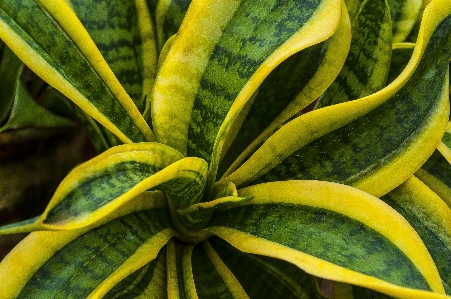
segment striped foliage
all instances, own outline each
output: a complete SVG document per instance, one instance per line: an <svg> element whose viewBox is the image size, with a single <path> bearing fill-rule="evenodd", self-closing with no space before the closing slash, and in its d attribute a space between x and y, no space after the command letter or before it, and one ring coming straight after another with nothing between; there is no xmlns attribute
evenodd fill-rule
<svg viewBox="0 0 451 299"><path fill-rule="evenodd" d="M0 298L201 298L327 298L320 287L322 279L332 280L334 298L376 299L397 298L430 299L451 298L451 138L448 65L451 59L451 2L447 0L418 1L414 0L142 0L119 1L43 0L0 0L0 133L26 127L52 128L75 124L62 116L71 115L86 129L96 151L102 153L74 168L61 182L44 211L37 217L0 226L0 235L31 232L0 264ZM25 85L25 65L43 79L30 84L53 86L46 89ZM34 102L38 95L49 110Z"/></svg>

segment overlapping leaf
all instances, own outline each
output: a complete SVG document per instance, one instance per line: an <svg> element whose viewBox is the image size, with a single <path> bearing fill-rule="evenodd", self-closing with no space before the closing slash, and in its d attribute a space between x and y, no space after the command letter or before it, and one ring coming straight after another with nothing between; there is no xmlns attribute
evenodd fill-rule
<svg viewBox="0 0 451 299"><path fill-rule="evenodd" d="M334 280L356 284L398 297L419 298L446 298L437 294L423 292L431 289L439 293L444 292L440 277L433 261L418 235L405 219L387 205L366 193L350 187L333 183L314 181L271 182L238 190L239 196L254 195L253 200L242 206L215 213L209 227L204 230L219 236L241 251L275 257L292 263L309 273Z"/></svg>
<svg viewBox="0 0 451 299"><path fill-rule="evenodd" d="M420 236L432 257L437 268L447 294L451 294L450 281L450 268L451 262L450 258L451 242L451 210L441 199L417 178L413 177L394 190L381 198L383 200L405 217ZM341 292L350 292L354 294L354 298L387 298L385 295L376 293L366 289L348 286L346 287L340 286ZM337 296L337 298L346 298L343 296Z"/></svg>
<svg viewBox="0 0 451 299"><path fill-rule="evenodd" d="M1 55L0 62L0 96L1 100L0 109L0 133L10 130L14 130L32 128L49 128L66 127L74 124L69 120L53 114L37 104L31 97L21 79L23 68L23 64L11 50L7 46L3 46L0 50Z"/></svg>
<svg viewBox="0 0 451 299"><path fill-rule="evenodd" d="M164 45L168 39L172 36L177 33L180 26L191 2L191 0L163 0L158 2L155 9L156 13L156 28L158 39L158 44L160 51L162 50Z"/></svg>
<svg viewBox="0 0 451 299"><path fill-rule="evenodd" d="M442 51L449 48L451 20L449 8L437 1L432 3L426 10L421 35L409 64L398 78L381 91L361 99L319 109L301 116L287 124L274 134L237 170L217 184L232 182L239 186L256 182L296 179L313 179L340 182L351 185L377 196L381 196L399 185L413 174L427 159L440 141L448 121L449 110L447 65L451 55L451 51Z"/></svg>
<svg viewBox="0 0 451 299"><path fill-rule="evenodd" d="M318 108L357 99L371 94L382 89L385 85L390 65L392 38L392 31L389 4L384 0L371 1L365 0L361 5L359 11L352 24L352 38L350 51L346 59L346 61L337 78L322 96L316 106Z"/></svg>
<svg viewBox="0 0 451 299"><path fill-rule="evenodd" d="M342 15L339 26L333 36L326 41L307 48L293 55L276 67L264 81L237 117L226 138L223 151L227 153L220 163L219 175L226 175L235 168L267 138L282 125L292 118L319 97L333 81L342 67L349 49L351 37L350 25L346 7L342 6Z"/></svg>
<svg viewBox="0 0 451 299"><path fill-rule="evenodd" d="M210 163L210 185L214 179L222 146L228 131L236 116L271 70L291 55L307 47L322 41L331 36L337 27L341 15L340 0L294 2L245 0L228 2L202 1L195 1L191 5L168 54L171 59L166 59L158 75L152 98L152 115L153 125L158 141L168 145L187 155L200 157Z"/></svg>
<svg viewBox="0 0 451 299"><path fill-rule="evenodd" d="M1 232L10 233L40 229L72 229L85 226L100 220L119 207L146 190L154 188L163 190L170 196L176 207L182 209L199 201L203 194L207 168L205 161L197 158L184 158L176 151L164 145L151 143L144 143L119 146L111 149L74 169L61 184L43 214L35 219L31 219L24 222L5 226Z"/></svg>
<svg viewBox="0 0 451 299"><path fill-rule="evenodd" d="M52 298L56 297L73 298L85 298L99 286L99 282L104 281L108 282L111 276L116 277L118 272L123 275L124 270L119 267L124 264L132 264L140 269L133 257L139 256L138 262L143 266L156 258L160 249L175 232L169 228L168 212L164 197L156 197L153 201L130 205L120 213L111 217L108 223L89 227L84 229L65 232L34 232L21 245L34 250L37 254L25 255L20 249L11 254L1 263L0 272L2 277L13 271L18 279L3 285L2 298ZM60 274L54 276L55 271ZM133 272L129 266L128 271Z"/></svg>
<svg viewBox="0 0 451 299"><path fill-rule="evenodd" d="M41 1L23 0L19 1L5 0L0 3L0 18L1 26L0 37L16 54L25 63L37 74L60 91L112 132L124 142L141 141L151 140L153 135L149 128L130 98L118 81L84 28L73 12L65 1Z"/></svg>

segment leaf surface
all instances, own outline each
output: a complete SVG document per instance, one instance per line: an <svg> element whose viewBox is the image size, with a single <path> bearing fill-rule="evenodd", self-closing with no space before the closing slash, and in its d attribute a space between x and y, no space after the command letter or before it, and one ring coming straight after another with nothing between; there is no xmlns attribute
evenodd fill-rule
<svg viewBox="0 0 451 299"><path fill-rule="evenodd" d="M183 208L199 201L203 194L207 168L205 161L197 158L182 158L178 152L164 145L153 143L143 143L114 147L103 154L81 165L72 171L60 185L43 214L33 222L27 221L21 223L9 225L3 228L3 233L15 233L22 230L28 231L32 229L71 229L88 225L102 218L143 192L149 189L163 190L175 203L176 207Z"/></svg>
<svg viewBox="0 0 451 299"><path fill-rule="evenodd" d="M274 134L239 168L229 176L217 183L217 188L228 181L240 186L259 182L298 179L309 179L333 181L351 185L377 196L381 196L394 188L410 177L427 159L440 141L448 121L449 111L447 66L451 53L442 51L450 46L451 19L448 15L451 11L449 2L432 2L425 13L421 36L409 64L400 76L388 86L381 91L361 99L319 109L301 116L287 124Z"/></svg>
<svg viewBox="0 0 451 299"><path fill-rule="evenodd" d="M222 175L226 168L229 167L225 175L233 170L266 139L286 122L291 119L319 97L333 81L342 67L349 49L351 37L350 23L345 6L343 4L341 22L332 37L325 41L302 50L285 60L270 73L237 117L225 140L224 151L228 151L220 163L219 175Z"/></svg>
<svg viewBox="0 0 451 299"><path fill-rule="evenodd" d="M316 181L294 181L262 184L239 190L239 196L253 195L254 199L246 205L215 213L207 231L215 234L243 252L266 255L291 262L307 272L328 279L356 284L395 296L414 298L433 298L440 295L418 290L433 290L439 293L444 292L440 277L432 259L416 232L401 215L378 199L366 193L350 187L333 183Z"/></svg>
<svg viewBox="0 0 451 299"><path fill-rule="evenodd" d="M441 199L417 178L413 177L400 186L381 198L387 203L395 209L408 220L420 236L435 262L443 282L447 294L451 294L451 252L451 210Z"/></svg>
<svg viewBox="0 0 451 299"><path fill-rule="evenodd" d="M121 84L130 96L140 112L143 113L147 105L145 100L149 100L150 90L156 73L157 51L153 25L145 0L129 1L112 1L106 2L75 0L70 0L71 6L110 67Z"/></svg>
<svg viewBox="0 0 451 299"><path fill-rule="evenodd" d="M131 256L136 252L154 246L164 246L165 240L174 233L169 227L167 203L160 193L147 193L148 197L127 204L120 210L108 216L100 222L82 229L61 232L35 232L31 234L4 259L0 265L0 277L2 284L2 297L6 299L21 298L52 298L57 295L66 298L84 298ZM35 252L31 256L28 250Z"/></svg>
<svg viewBox="0 0 451 299"><path fill-rule="evenodd" d="M385 85L390 65L392 38L390 11L388 4L386 0L380 0L374 1L366 0L361 4L360 9L352 25L352 37L350 50L344 65L336 79L321 97L315 108L319 108L364 97L382 89Z"/></svg>
<svg viewBox="0 0 451 299"><path fill-rule="evenodd" d="M307 47L322 41L331 36L337 27L341 16L340 1L334 0L321 2L316 0L299 2L291 1L286 2L269 0L265 1L243 0L245 1L193 1L182 24L166 59L161 67L152 98L152 112L153 126L158 141L174 148L185 154L202 158L210 164L210 171L207 186L214 181L223 142L229 128L236 116L264 79L274 68L291 55Z"/></svg>
<svg viewBox="0 0 451 299"><path fill-rule="evenodd" d="M127 143L151 140L154 136L134 104L110 69L87 32L69 6L64 0L54 1L43 1L22 0L18 1L4 0L0 2L0 21L2 28L0 37L15 53L26 64L39 76L64 94L123 141Z"/></svg>
<svg viewBox="0 0 451 299"><path fill-rule="evenodd" d="M265 298L269 299L276 298L305 298L325 299L317 290L317 282L314 277L306 273L297 267L284 261L263 256L250 254L241 252L219 238L214 237L207 239L219 257L230 270L245 290L250 298Z"/></svg>

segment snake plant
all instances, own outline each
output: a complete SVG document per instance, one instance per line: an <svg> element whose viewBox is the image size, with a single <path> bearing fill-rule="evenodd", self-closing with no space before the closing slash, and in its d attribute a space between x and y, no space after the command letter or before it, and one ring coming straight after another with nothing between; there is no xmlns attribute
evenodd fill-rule
<svg viewBox="0 0 451 299"><path fill-rule="evenodd" d="M327 298L320 286L322 278L333 282L333 298L451 298L451 138L448 67L451 56L451 0L171 0L0 0L0 86L0 132L28 126L55 127L75 120L83 125L98 155L73 169L61 182L41 216L0 227L0 234L30 233L0 263L0 298ZM23 81L24 65L49 85L44 94L50 104L39 106ZM40 170L52 174L53 169Z"/></svg>

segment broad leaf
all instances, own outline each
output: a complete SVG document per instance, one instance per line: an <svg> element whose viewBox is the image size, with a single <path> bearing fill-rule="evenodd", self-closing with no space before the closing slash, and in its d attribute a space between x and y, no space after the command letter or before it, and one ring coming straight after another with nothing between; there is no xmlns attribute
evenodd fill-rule
<svg viewBox="0 0 451 299"><path fill-rule="evenodd" d="M450 275L451 271L450 267L451 263L450 253L451 247L451 231L450 227L451 219L451 210L441 199L415 177L413 177L400 186L381 198L405 217L420 236L432 257L439 272L447 295L451 293L450 283L451 279ZM342 286L340 285L335 287L340 289L338 299L342 298L346 298L342 293L348 292L353 294L354 298L368 298L375 299L392 298L379 293L364 288L360 288L353 286Z"/></svg>
<svg viewBox="0 0 451 299"><path fill-rule="evenodd" d="M21 79L23 68L23 64L11 50L4 45L1 53L0 76L0 95L1 99L0 110L0 133L10 130L15 130L27 128L49 128L66 127L74 124L71 121L53 114L37 104L31 97Z"/></svg>
<svg viewBox="0 0 451 299"><path fill-rule="evenodd" d="M99 281L106 279L115 272L118 267L127 262L135 254L139 254L141 260L149 261L156 257L159 250L175 232L169 228L168 210L165 199L160 196L154 196L144 201L137 201L127 206L118 213L112 214L101 222L87 228L63 232L35 232L29 235L0 265L0 277L9 277L13 274L18 279L10 280L4 280L2 284L2 298L52 298L57 295L66 298L85 298L99 285ZM32 249L36 254L30 255L21 250L22 247Z"/></svg>
<svg viewBox="0 0 451 299"><path fill-rule="evenodd" d="M210 163L210 172L207 187L214 181L223 143L229 129L239 112L271 70L291 55L307 47L322 41L331 36L337 27L341 16L340 4L339 0L294 2L245 0L243 1L193 1L182 24L170 50L159 72L152 98L152 114L153 126L158 141L173 147L188 156L197 156Z"/></svg>
<svg viewBox="0 0 451 299"><path fill-rule="evenodd" d="M182 209L201 200L203 193L207 169L206 161L196 158L182 158L178 152L161 144L143 143L115 147L76 168L63 180L43 214L36 219L28 220L22 223L12 224L4 227L1 233L14 233L20 231L28 231L38 229L72 229L88 225L99 220L148 189L155 189L164 190L178 208Z"/></svg>
<svg viewBox="0 0 451 299"><path fill-rule="evenodd" d="M348 186L316 181L294 181L262 184L238 190L239 197L253 195L254 199L246 205L215 213L210 227L204 230L222 238L241 251L275 257L293 263L310 274L334 280L355 284L373 289L395 296L409 298L446 298L437 294L424 292L430 290L440 293L444 292L442 283L436 267L426 248L415 231L401 215L380 200L368 194Z"/></svg>
<svg viewBox="0 0 451 299"><path fill-rule="evenodd" d="M68 5L64 0L52 1L12 0L1 0L0 5L0 22L2 29L0 33L0 38L15 52L18 57L38 75L73 101L94 118L106 127L125 143L152 140L153 134L135 106L108 66L89 35Z"/></svg>
<svg viewBox="0 0 451 299"><path fill-rule="evenodd" d="M142 299L149 298L168 298L166 286L167 285L166 260L166 248L162 248L157 257L149 263L131 274L116 284L105 296L107 298L115 298L119 299L134 298L138 298Z"/></svg>
<svg viewBox="0 0 451 299"><path fill-rule="evenodd" d="M404 42L411 32L419 18L421 14L423 6L423 0L388 0L390 7L390 11L392 20L393 28L393 42Z"/></svg>
<svg viewBox="0 0 451 299"><path fill-rule="evenodd" d="M237 279L250 298L264 298L268 299L275 298L310 298L322 299L326 298L319 293L316 278L306 273L297 267L282 260L256 255L241 252L219 238L214 237L208 239L208 242L216 252L218 256L230 270Z"/></svg>
<svg viewBox="0 0 451 299"><path fill-rule="evenodd" d="M229 168L224 175L228 174L234 169L267 138L285 123L318 98L334 80L342 67L349 49L351 37L351 29L345 6L342 6L342 15L339 26L333 36L326 41L307 48L293 55L276 67L268 76L245 106L237 117L226 138L223 151L227 153L221 162L218 174L221 175Z"/></svg>
<svg viewBox="0 0 451 299"><path fill-rule="evenodd" d="M436 150L415 174L416 178L417 177L436 193L443 200L451 207L451 166L450 162L451 158L449 147L451 145L449 141L451 134L451 126L449 123L441 142Z"/></svg>
<svg viewBox="0 0 451 299"><path fill-rule="evenodd" d="M70 0L71 6L110 67L121 84L133 100L139 111L143 113L148 104L150 92L156 72L157 55L156 42L153 25L145 0L133 1L113 1L105 2L78 0Z"/></svg>
<svg viewBox="0 0 451 299"><path fill-rule="evenodd" d="M451 209L433 192L416 178L413 177L381 199L387 203L395 209L407 219L412 226L419 234L435 262L443 282L447 294L451 294L451 217Z"/></svg>
<svg viewBox="0 0 451 299"><path fill-rule="evenodd" d="M440 141L448 121L449 106L447 64L451 56L451 51L446 52L442 49L449 47L451 27L450 6L446 11L439 1L432 3L425 12L425 21L420 32L422 37L417 44L411 60L401 75L388 86L381 91L361 99L319 109L303 115L284 126L267 140L240 168L217 184L217 188L228 182L232 182L238 186L259 182L298 179L311 179L333 181L351 185L377 196L381 196L399 185L412 175L427 159ZM424 80L425 76L431 79Z"/></svg>

